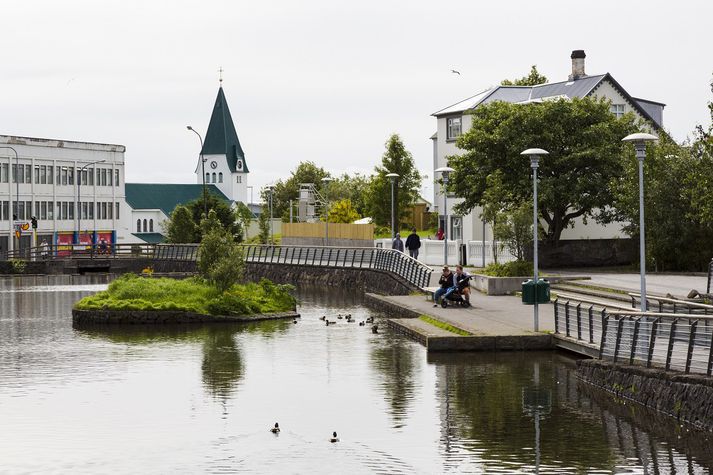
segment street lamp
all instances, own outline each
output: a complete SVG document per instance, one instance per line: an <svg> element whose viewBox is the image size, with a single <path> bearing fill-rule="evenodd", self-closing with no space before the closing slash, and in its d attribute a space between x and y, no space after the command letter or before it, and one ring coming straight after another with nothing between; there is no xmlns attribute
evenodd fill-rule
<svg viewBox="0 0 713 475"><path fill-rule="evenodd" d="M450 172L456 171L453 168L447 166L441 167L435 170L436 173L441 173L443 182L442 189L444 200L444 265L448 265L448 220L447 197L447 188Z"/></svg>
<svg viewBox="0 0 713 475"><path fill-rule="evenodd" d="M324 186L325 213L325 246L329 245L328 225L329 219L329 209L327 193L328 191L328 186L332 179L331 177L325 177L320 180L323 182Z"/></svg>
<svg viewBox="0 0 713 475"><path fill-rule="evenodd" d="M531 148L521 152L521 155L529 156L533 175L533 261L535 290L534 315L534 331L537 333L539 324L538 305L538 297L537 293L538 283L538 225L537 186L537 173L540 156L550 154L546 150L537 148Z"/></svg>
<svg viewBox="0 0 713 475"><path fill-rule="evenodd" d="M194 129L188 124L187 129L195 133L198 137L200 142L201 148L200 153L200 157L202 168L203 197L204 209L204 214L207 219L208 214L207 207L207 197L205 175L205 163L206 159L203 156L203 143L202 136Z"/></svg>
<svg viewBox="0 0 713 475"><path fill-rule="evenodd" d="M389 173L385 175L390 179L391 185L391 221L392 241L395 237L396 233L396 225L395 206L394 193L396 180L399 178L399 175L395 173Z"/></svg>
<svg viewBox="0 0 713 475"><path fill-rule="evenodd" d="M77 228L78 232L77 237L79 241L79 244L81 244L81 184L83 172L88 166L94 165L98 163L102 163L106 161L105 158L97 161L91 162L86 164L80 168L77 178ZM90 244L94 244L91 241Z"/></svg>
<svg viewBox="0 0 713 475"><path fill-rule="evenodd" d="M273 212L273 192L274 188L273 184L268 186L269 196L269 202L270 224L270 241L271 245L274 245L274 235Z"/></svg>
<svg viewBox="0 0 713 475"><path fill-rule="evenodd" d="M19 209L19 157L17 152L15 148L8 146L0 146L0 149L8 149L15 153L16 161L16 169L15 173L16 189L16 194L14 206L14 219L18 219ZM9 243L12 247L11 251L14 251L14 246L15 238L13 237L9 239ZM10 224L9 228L10 232L10 236L9 237L13 235L12 231L13 227L13 223L12 220L8 220ZM18 250L20 246L19 239L18 240ZM11 211L13 208L13 206L11 206Z"/></svg>
<svg viewBox="0 0 713 475"><path fill-rule="evenodd" d="M645 275L645 234L644 211L644 186L643 165L646 155L646 142L658 140L658 137L647 133L634 133L625 137L622 141L627 142L632 142L634 145L638 162L639 184L640 231L640 285L641 303L640 308L643 313L647 310L646 286Z"/></svg>

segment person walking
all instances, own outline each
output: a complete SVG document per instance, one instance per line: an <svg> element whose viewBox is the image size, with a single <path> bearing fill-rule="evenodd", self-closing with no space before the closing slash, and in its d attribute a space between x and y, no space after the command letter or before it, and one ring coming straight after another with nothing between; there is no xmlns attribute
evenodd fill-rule
<svg viewBox="0 0 713 475"><path fill-rule="evenodd" d="M416 228L412 228L412 232L407 238L405 245L408 250L411 257L418 260L419 250L420 246L421 248L421 243L420 238L416 232Z"/></svg>
<svg viewBox="0 0 713 475"><path fill-rule="evenodd" d="M396 233L396 234L392 242L392 249L398 250L400 252L404 252L404 245L403 241L402 241L399 233Z"/></svg>

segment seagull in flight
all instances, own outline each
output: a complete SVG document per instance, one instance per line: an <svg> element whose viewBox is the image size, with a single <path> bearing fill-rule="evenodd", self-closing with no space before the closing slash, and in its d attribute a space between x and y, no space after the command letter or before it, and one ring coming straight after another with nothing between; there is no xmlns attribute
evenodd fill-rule
<svg viewBox="0 0 713 475"><path fill-rule="evenodd" d="M462 74L458 71L453 69L450 71L455 74L461 75Z"/></svg>

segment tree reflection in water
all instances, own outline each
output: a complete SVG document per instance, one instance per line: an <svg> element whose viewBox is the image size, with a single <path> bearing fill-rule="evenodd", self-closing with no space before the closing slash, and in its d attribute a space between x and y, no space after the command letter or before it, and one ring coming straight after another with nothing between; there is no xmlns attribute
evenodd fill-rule
<svg viewBox="0 0 713 475"><path fill-rule="evenodd" d="M401 336L386 331L383 337L372 341L371 352L371 366L383 377L380 386L389 405L387 410L393 421L393 427L400 428L404 425L405 419L408 414L409 404L413 401L415 390L415 372L421 369L417 362L416 346Z"/></svg>
<svg viewBox="0 0 713 475"><path fill-rule="evenodd" d="M285 331L291 323L284 321L267 321L252 323L213 323L209 324L165 326L149 325L73 325L76 331L92 338L101 338L116 343L135 345L155 344L161 342L172 342L185 341L202 343L203 355L201 370L203 384L209 394L223 403L233 397L245 372L244 363L238 343L238 335L242 333L256 333L268 338Z"/></svg>

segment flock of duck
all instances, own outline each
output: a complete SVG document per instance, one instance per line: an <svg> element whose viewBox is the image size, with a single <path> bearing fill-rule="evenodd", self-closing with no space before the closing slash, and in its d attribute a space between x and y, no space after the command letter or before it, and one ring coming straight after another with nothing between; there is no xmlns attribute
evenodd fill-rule
<svg viewBox="0 0 713 475"><path fill-rule="evenodd" d="M337 314L337 320L333 320L329 320L326 315L321 316L319 320L325 321L326 326L334 325L338 323L337 321L343 319L348 323L356 323L351 314ZM365 326L368 324L372 324L371 329L373 333L378 333L378 324L374 324L374 317L367 317L365 321L361 321L357 324L360 326Z"/></svg>
<svg viewBox="0 0 713 475"><path fill-rule="evenodd" d="M280 431L279 424L276 422L273 428L269 430L274 434L279 434ZM332 443L340 442L339 441L339 439L336 432L337 431L333 432L332 437L328 440Z"/></svg>

